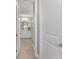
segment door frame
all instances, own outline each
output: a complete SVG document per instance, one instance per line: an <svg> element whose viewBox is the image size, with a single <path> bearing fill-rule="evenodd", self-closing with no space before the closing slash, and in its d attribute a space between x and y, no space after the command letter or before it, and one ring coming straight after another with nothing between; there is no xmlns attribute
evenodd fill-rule
<svg viewBox="0 0 79 59"><path fill-rule="evenodd" d="M34 19L35 19L35 56L38 57L38 59L43 59L43 48L44 48L43 42L44 43L44 33L45 31L44 31L44 20L43 20L42 7L41 7L41 3L43 2L41 0L35 0L35 18ZM39 44L40 46L39 46L40 48L39 48L39 56L37 52L37 40L38 40L37 36L39 34L39 39L40 41L39 41ZM37 32L38 29L37 29L37 25L38 25L37 20L39 20L39 33ZM39 19L38 19L38 16L39 16ZM38 13L40 14L38 15ZM39 9L39 10L38 9Z"/></svg>
<svg viewBox="0 0 79 59"><path fill-rule="evenodd" d="M38 6L39 11L38 9L39 17L39 41L40 39L39 44L40 45L39 48L40 46L39 51L39 59L43 59L43 50L44 44L43 46L44 40L44 25L43 21L44 23L43 17L41 4L43 2L41 0L37 0Z"/></svg>

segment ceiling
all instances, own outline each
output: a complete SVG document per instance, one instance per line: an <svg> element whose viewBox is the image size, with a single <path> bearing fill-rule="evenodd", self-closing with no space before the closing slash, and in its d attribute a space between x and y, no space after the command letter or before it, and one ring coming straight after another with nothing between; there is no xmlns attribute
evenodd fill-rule
<svg viewBox="0 0 79 59"><path fill-rule="evenodd" d="M17 11L18 15L23 15L21 14L26 15L33 15L33 12L34 0L17 0L18 6L17 7Z"/></svg>
<svg viewBox="0 0 79 59"><path fill-rule="evenodd" d="M16 0L19 2L23 1L24 2L29 1L30 2L34 2L36 0Z"/></svg>

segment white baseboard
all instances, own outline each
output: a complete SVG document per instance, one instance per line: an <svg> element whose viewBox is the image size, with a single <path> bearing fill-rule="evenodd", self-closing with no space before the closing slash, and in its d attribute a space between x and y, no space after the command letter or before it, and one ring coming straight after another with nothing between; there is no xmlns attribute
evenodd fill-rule
<svg viewBox="0 0 79 59"><path fill-rule="evenodd" d="M20 50L17 50L16 52L16 56L18 56L20 52Z"/></svg>
<svg viewBox="0 0 79 59"><path fill-rule="evenodd" d="M18 56L18 52L16 52L16 56Z"/></svg>
<svg viewBox="0 0 79 59"><path fill-rule="evenodd" d="M33 48L35 53L35 57L39 59L39 56L36 50L35 49L34 45L32 45Z"/></svg>

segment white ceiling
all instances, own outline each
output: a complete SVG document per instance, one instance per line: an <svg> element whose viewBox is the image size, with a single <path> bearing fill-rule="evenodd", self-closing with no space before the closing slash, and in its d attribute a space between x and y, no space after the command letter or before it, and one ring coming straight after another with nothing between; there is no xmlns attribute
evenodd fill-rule
<svg viewBox="0 0 79 59"><path fill-rule="evenodd" d="M23 15L21 14L29 15L33 15L33 12L34 0L18 0L18 8L17 6L18 10L17 13L18 11L18 15Z"/></svg>
<svg viewBox="0 0 79 59"><path fill-rule="evenodd" d="M36 0L18 0L19 3L21 1L26 2L24 1L34 2Z"/></svg>

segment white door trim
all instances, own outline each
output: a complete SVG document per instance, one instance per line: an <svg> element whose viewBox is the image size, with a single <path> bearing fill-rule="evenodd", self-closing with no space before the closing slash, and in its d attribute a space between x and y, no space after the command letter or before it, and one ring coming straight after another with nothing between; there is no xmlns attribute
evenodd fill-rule
<svg viewBox="0 0 79 59"><path fill-rule="evenodd" d="M44 35L43 36L44 32L43 28L44 30L43 26L44 24L43 23L43 19L41 18L43 18L42 14L43 16L42 11L41 5L42 1L40 0L38 0L39 7L38 5L39 9L39 12L38 10L39 14L39 24L40 22L39 26L39 30L40 30L39 34L40 38L40 42L38 43L40 43L39 54L39 59L43 59L43 43Z"/></svg>
<svg viewBox="0 0 79 59"><path fill-rule="evenodd" d="M35 21L35 56L37 56L37 0L35 0L35 17L34 15L35 19L34 17Z"/></svg>

